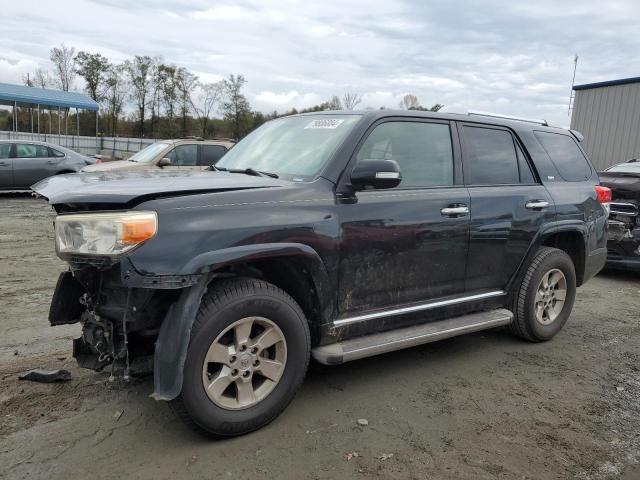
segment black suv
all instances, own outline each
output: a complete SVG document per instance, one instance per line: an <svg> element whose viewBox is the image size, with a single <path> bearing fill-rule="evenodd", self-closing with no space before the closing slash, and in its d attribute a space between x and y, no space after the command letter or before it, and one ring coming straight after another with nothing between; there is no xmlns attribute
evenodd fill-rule
<svg viewBox="0 0 640 480"><path fill-rule="evenodd" d="M270 422L287 406L302 383L310 357L324 364L336 364L483 329L506 326L526 341L548 341L563 327L571 312L577 288L602 268L606 258L607 188L600 187L597 175L578 143L579 134L533 122L478 116L387 110L364 112L326 112L291 116L270 121L244 139L207 172L92 173L54 177L32 187L55 207L56 253L71 266L59 279L49 312L51 325L82 323L82 336L74 341L74 355L83 368L123 370L125 377L154 365L154 399L167 400L183 420L194 429L220 437L250 432Z"/></svg>

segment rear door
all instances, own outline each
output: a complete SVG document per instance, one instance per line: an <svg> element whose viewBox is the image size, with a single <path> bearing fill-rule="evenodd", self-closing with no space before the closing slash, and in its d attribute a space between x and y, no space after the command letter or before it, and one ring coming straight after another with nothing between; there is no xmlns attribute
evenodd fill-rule
<svg viewBox="0 0 640 480"><path fill-rule="evenodd" d="M0 189L7 189L14 188L13 177L13 161L11 152L12 150L13 144L9 143L0 143Z"/></svg>
<svg viewBox="0 0 640 480"><path fill-rule="evenodd" d="M58 170L57 165L63 158L50 156L49 149L45 146L36 144L22 143L15 144L15 157L13 161L13 166L14 188L28 188L35 183L43 179L56 174Z"/></svg>
<svg viewBox="0 0 640 480"><path fill-rule="evenodd" d="M552 201L545 187L540 183L522 146L514 134L509 129L475 124L461 124L460 128L463 154L464 179L469 191L471 216L466 288L469 293L502 290L518 267L540 227L554 217L555 211Z"/></svg>

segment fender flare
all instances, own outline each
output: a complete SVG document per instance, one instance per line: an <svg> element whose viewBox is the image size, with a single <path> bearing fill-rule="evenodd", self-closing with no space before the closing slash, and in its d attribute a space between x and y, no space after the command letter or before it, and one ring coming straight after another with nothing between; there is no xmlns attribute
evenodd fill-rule
<svg viewBox="0 0 640 480"><path fill-rule="evenodd" d="M183 373L191 332L201 301L211 282L217 275L215 271L224 266L238 262L278 257L302 256L312 278L317 293L322 316L324 321L332 315L335 308L335 301L331 301L329 294L329 280L326 268L316 251L308 245L293 243L273 243L241 246L207 252L197 256L182 269L180 275L191 275L200 274L199 280L191 286L182 289L178 300L171 305L163 320L155 346L154 357L154 391L151 397L157 400L171 400L179 396L182 389Z"/></svg>
<svg viewBox="0 0 640 480"><path fill-rule="evenodd" d="M519 278L520 278L524 271L531 261L537 250L543 244L545 237L558 233L569 232L579 233L582 239L584 251L586 252L587 238L588 233L584 222L577 220L567 220L547 223L537 232L530 244L527 252L507 286L506 291L512 291L515 287Z"/></svg>

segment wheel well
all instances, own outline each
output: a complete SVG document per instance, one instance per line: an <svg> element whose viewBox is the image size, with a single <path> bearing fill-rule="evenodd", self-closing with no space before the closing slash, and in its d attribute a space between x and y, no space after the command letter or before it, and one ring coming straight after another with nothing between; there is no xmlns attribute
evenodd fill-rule
<svg viewBox="0 0 640 480"><path fill-rule="evenodd" d="M321 309L318 296L310 270L303 260L294 260L280 257L273 259L267 259L243 263L233 264L218 272L238 276L258 278L273 284L287 293L298 303L308 321L313 345L319 337L319 327L321 323Z"/></svg>
<svg viewBox="0 0 640 480"><path fill-rule="evenodd" d="M584 275L584 267L585 249L583 237L579 232L559 232L544 237L542 245L545 246L557 248L566 252L572 260L576 271L576 283L578 287L582 284Z"/></svg>

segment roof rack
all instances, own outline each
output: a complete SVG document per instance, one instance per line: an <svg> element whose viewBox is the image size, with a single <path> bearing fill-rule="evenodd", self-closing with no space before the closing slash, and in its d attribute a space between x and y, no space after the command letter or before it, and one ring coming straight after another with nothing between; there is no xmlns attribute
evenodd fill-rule
<svg viewBox="0 0 640 480"><path fill-rule="evenodd" d="M495 118L511 120L537 124L544 126L549 126L548 122L543 119L531 119L519 117L505 115L493 113L476 111L468 111L467 115L474 116L479 116Z"/></svg>

